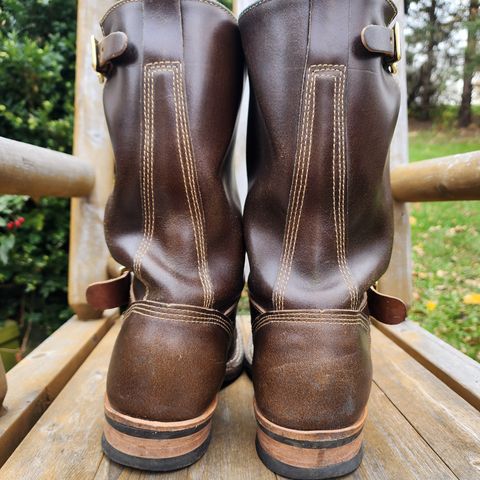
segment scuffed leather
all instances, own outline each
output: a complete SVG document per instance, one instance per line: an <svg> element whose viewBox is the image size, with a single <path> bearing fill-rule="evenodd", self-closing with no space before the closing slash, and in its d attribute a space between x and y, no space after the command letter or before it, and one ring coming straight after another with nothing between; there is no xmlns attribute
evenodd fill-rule
<svg viewBox="0 0 480 480"><path fill-rule="evenodd" d="M125 320L113 351L107 379L107 394L113 409L133 417L168 422L188 420L196 417L203 413L213 401L222 384L224 378L229 344L233 334L233 325L230 319L216 312L198 308L157 304L150 302L135 302L125 314Z"/></svg>
<svg viewBox="0 0 480 480"><path fill-rule="evenodd" d="M128 46L120 56L111 59L104 90L104 109L115 156L116 172L115 185L105 211L105 235L112 257L132 273L131 306L112 355L107 382L107 394L113 407L124 414L159 421L187 420L202 414L218 392L225 373L228 352L232 345L236 304L243 286L244 251L240 209L231 169L231 152L244 75L243 58L237 22L220 4L195 0L131 1L115 3L101 22L104 37L121 32L128 38ZM161 305L161 311L150 306ZM214 320L221 316L224 323Z"/></svg>
<svg viewBox="0 0 480 480"><path fill-rule="evenodd" d="M247 146L249 188L244 215L245 240L251 268L249 283L254 326L261 315L289 314L289 321L267 323L254 334L253 376L257 406L268 419L284 427L304 430L345 428L357 421L366 406L371 384L369 333L363 325L344 322L341 311L356 316L366 314L366 293L385 271L390 259L393 237L392 204L387 156L399 109L399 90L396 81L385 66L382 56L368 51L361 42L361 32L368 25L390 26L397 10L388 0L269 0L259 2L242 14L239 24L252 91ZM311 317L322 311L321 320L305 321L305 311Z"/></svg>
<svg viewBox="0 0 480 480"><path fill-rule="evenodd" d="M253 326L254 345L253 380L255 388L255 399L260 410L269 420L283 427L300 430L328 430L339 429L352 425L360 418L368 401L372 376L372 370L369 352L370 342L368 316L360 313L319 312L309 311L284 311L279 314L272 312L258 318ZM261 328L256 327L261 322Z"/></svg>

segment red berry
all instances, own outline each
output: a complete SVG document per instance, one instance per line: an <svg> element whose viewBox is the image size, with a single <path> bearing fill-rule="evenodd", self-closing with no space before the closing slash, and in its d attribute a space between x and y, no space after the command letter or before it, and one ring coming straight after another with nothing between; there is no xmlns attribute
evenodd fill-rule
<svg viewBox="0 0 480 480"><path fill-rule="evenodd" d="M8 230L12 230L13 229L15 225L13 221L11 221L7 223L7 228Z"/></svg>
<svg viewBox="0 0 480 480"><path fill-rule="evenodd" d="M22 225L25 221L25 218L23 217L19 217L18 220Z"/></svg>
<svg viewBox="0 0 480 480"><path fill-rule="evenodd" d="M19 228L22 224L22 222L21 221L17 219L16 221L15 219L15 223L14 221L16 227Z"/></svg>

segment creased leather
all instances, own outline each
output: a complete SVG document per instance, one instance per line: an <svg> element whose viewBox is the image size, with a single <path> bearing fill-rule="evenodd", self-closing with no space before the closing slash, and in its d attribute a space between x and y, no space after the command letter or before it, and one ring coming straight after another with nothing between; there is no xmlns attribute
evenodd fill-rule
<svg viewBox="0 0 480 480"><path fill-rule="evenodd" d="M382 56L366 50L360 35L368 25L390 26L397 12L390 0L272 0L255 4L241 15L239 24L250 80L251 94L247 149L249 188L244 214L244 231L251 272L248 280L254 326L253 378L257 405L269 420L283 427L304 430L324 430L348 427L358 419L366 406L371 384L371 367L368 322L367 292L386 270L390 259L393 238L392 205L387 157L399 110L399 89ZM399 320L401 307L396 302L391 303L397 309L391 317L387 299L371 293L374 313L386 321ZM254 330L264 316L263 326Z"/></svg>
<svg viewBox="0 0 480 480"><path fill-rule="evenodd" d="M104 89L104 110L115 156L115 185L105 211L105 235L112 257L131 273L130 306L111 359L107 384L107 394L113 408L127 415L161 421L187 420L202 414L217 394L225 374L228 353L233 347L235 308L243 286L244 251L239 203L232 175L231 152L244 75L243 59L237 23L227 10L214 3L195 0L131 1L115 3L100 23L104 36L124 34L128 39L128 46L121 55L111 59ZM115 280L108 284L94 284L90 293L101 304L110 295L121 302L126 292L125 281Z"/></svg>

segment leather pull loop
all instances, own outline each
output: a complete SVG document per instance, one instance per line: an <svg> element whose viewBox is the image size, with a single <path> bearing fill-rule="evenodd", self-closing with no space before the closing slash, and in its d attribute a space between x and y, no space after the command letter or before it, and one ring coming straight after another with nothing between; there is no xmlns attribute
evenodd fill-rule
<svg viewBox="0 0 480 480"><path fill-rule="evenodd" d="M370 52L384 55L386 62L392 69L393 73L396 73L396 65L402 57L400 38L400 27L397 21L392 28L376 25L370 25L364 28L361 33L361 41L365 48Z"/></svg>
<svg viewBox="0 0 480 480"><path fill-rule="evenodd" d="M385 55L391 57L393 57L395 53L395 46L393 30L390 28L377 25L369 25L362 30L361 35L361 39L364 46L368 51Z"/></svg>
<svg viewBox="0 0 480 480"><path fill-rule="evenodd" d="M112 66L112 61L122 56L125 52L128 46L128 38L126 34L122 32L114 32L101 39L103 40L97 41L92 35L92 62L94 70L103 76L107 74Z"/></svg>
<svg viewBox="0 0 480 480"><path fill-rule="evenodd" d="M104 310L117 307L128 304L130 299L131 272L125 270L119 277L106 281L93 283L86 289L86 298L88 303L97 310Z"/></svg>
<svg viewBox="0 0 480 480"><path fill-rule="evenodd" d="M400 299L380 293L373 287L371 287L368 292L368 304L369 314L377 320L382 323L390 325L396 325L403 322L406 318L407 314L407 309L405 303Z"/></svg>

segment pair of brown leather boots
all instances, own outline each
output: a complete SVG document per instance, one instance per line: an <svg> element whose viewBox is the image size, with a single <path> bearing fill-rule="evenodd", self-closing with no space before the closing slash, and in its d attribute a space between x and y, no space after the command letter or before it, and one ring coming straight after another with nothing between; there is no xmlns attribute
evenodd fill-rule
<svg viewBox="0 0 480 480"><path fill-rule="evenodd" d="M152 471L167 471L189 466L206 452L217 395L226 377L233 379L242 369L241 341L235 330L235 314L242 289L245 249L250 263L249 289L254 343L253 374L258 453L266 466L285 477L317 479L343 475L356 469L362 458L362 434L371 382L369 314L387 323L399 323L406 313L400 301L380 295L372 287L387 268L392 246L392 206L387 155L399 108L399 91L392 73L399 54L396 29L391 26L397 10L390 0L260 0L242 13L238 22L228 10L214 0L123 0L111 7L100 23L105 37L96 44L97 70L105 77L104 106L116 160L116 183L105 213L105 235L113 258L126 268L120 278L90 286L87 297L99 310L128 303L108 374L103 445L107 456L120 464ZM242 218L231 161L235 129L244 78L244 58L251 85L247 153L249 190Z"/></svg>

